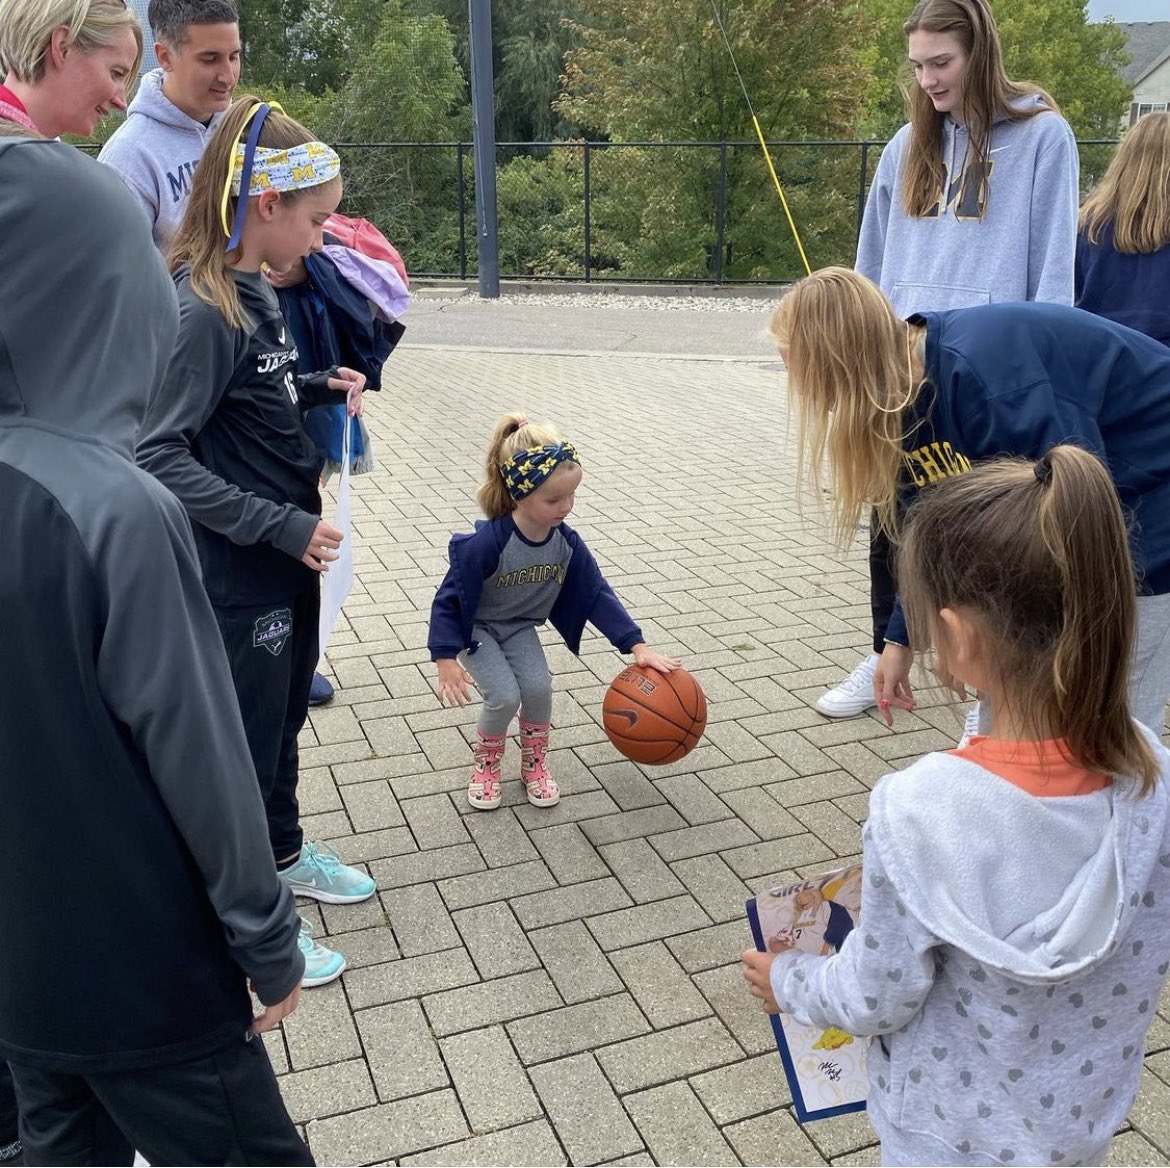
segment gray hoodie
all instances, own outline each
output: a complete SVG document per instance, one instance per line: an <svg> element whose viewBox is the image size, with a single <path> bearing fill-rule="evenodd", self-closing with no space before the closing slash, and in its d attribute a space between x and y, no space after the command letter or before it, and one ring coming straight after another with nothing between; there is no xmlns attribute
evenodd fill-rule
<svg viewBox="0 0 1170 1168"><path fill-rule="evenodd" d="M1137 1094L1145 1040L1170 963L1170 754L1144 730L1161 768L1161 780L1149 798L1136 797L1136 784L1126 779L1092 795L1037 798L971 762L948 754L933 754L877 783L863 837L864 892L859 923L836 955L824 958L786 952L773 963L772 986L778 1002L800 1022L878 1037L869 1049L869 1114L883 1143L883 1164L1101 1164L1111 1136L1124 1119Z"/></svg>
<svg viewBox="0 0 1170 1168"><path fill-rule="evenodd" d="M140 215L117 177L71 147L44 140L4 138L0 140L0 263L8 285L0 309L0 515L11 549L0 561L0 658L12 677L0 700L0 881L8 891L0 900L0 1059L77 1073L145 1067L194 1059L243 1035L253 1018L244 974L269 1005L285 998L303 976L294 899L275 873L264 811L222 641L201 581L189 522L177 499L133 463L134 442L150 397L162 383L179 325L175 290Z"/></svg>
<svg viewBox="0 0 1170 1168"><path fill-rule="evenodd" d="M118 171L150 219L155 244L164 252L182 220L196 167L223 114L215 114L206 125L192 119L169 100L162 91L163 71L160 67L142 77L137 95L129 107L127 119L104 145L97 159Z"/></svg>
<svg viewBox="0 0 1170 1168"><path fill-rule="evenodd" d="M947 115L942 126L947 196L930 217L909 217L902 204L902 185L911 139L911 125L903 126L883 151L866 203L855 268L880 286L899 315L971 307L995 301L1034 300L1072 304L1078 198L1079 163L1075 140L1064 118L1052 111L1016 122L1001 119L993 125L986 185L963 173L970 139L966 127ZM1039 95L1021 99L1018 105L1044 105ZM979 205L981 189L987 193L982 218Z"/></svg>

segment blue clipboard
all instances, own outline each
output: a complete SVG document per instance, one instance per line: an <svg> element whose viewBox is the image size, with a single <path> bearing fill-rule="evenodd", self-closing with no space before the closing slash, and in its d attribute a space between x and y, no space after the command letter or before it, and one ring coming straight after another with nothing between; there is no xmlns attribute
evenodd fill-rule
<svg viewBox="0 0 1170 1168"><path fill-rule="evenodd" d="M810 1106L806 1098L781 1016L768 1015L793 1100L796 1119L803 1124L813 1121L866 1110L866 1100L864 1096L858 1099L827 1107ZM746 911L755 945L759 952L768 952L760 921L755 897L746 901Z"/></svg>

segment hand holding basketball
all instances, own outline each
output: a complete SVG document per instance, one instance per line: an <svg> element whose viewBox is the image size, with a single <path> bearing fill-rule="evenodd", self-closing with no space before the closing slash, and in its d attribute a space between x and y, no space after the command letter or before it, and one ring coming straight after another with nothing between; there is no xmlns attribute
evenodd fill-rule
<svg viewBox="0 0 1170 1168"><path fill-rule="evenodd" d="M668 673L682 666L681 658L668 658L650 648L647 643L640 643L632 647L632 653L638 666L645 668L651 668L663 673Z"/></svg>

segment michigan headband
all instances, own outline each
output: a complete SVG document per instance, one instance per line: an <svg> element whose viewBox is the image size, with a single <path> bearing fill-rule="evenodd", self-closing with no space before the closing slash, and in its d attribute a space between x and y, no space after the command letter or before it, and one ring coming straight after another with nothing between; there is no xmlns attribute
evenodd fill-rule
<svg viewBox="0 0 1170 1168"><path fill-rule="evenodd" d="M502 463L501 473L510 496L517 501L526 497L544 483L562 462L580 463L575 447L568 441L531 447L517 452Z"/></svg>
<svg viewBox="0 0 1170 1168"><path fill-rule="evenodd" d="M265 120L272 110L285 113L280 103L262 103L257 104L242 124L230 153L231 165L225 181L221 202L221 222L228 239L226 250L231 251L239 246L245 219L247 199L268 190L289 191L322 185L340 174L340 160L336 152L319 141L282 149L258 147L258 139ZM229 224L230 198L239 195L234 220Z"/></svg>

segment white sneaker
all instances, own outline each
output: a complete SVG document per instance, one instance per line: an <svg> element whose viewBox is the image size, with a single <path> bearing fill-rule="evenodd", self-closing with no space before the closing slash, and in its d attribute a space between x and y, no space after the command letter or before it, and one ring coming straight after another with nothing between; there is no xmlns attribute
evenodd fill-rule
<svg viewBox="0 0 1170 1168"><path fill-rule="evenodd" d="M873 679L880 660L879 655L871 654L866 658L839 684L825 693L816 703L816 709L824 715L836 718L845 718L859 715L877 704L873 695Z"/></svg>
<svg viewBox="0 0 1170 1168"><path fill-rule="evenodd" d="M980 734L980 701L977 697L975 702L968 710L965 717L963 733L957 745L957 749L964 749L969 743L971 738Z"/></svg>

